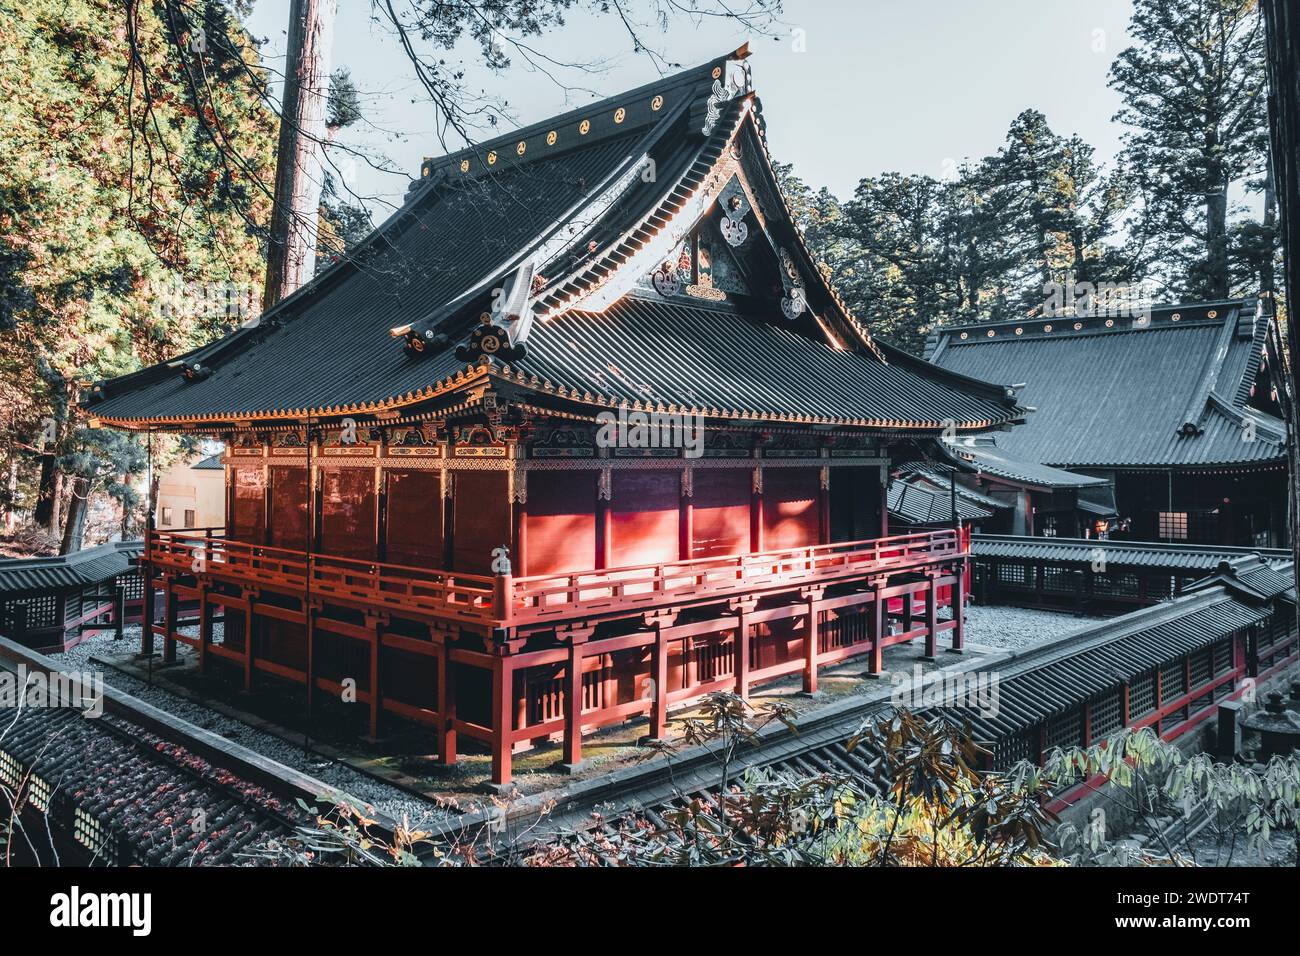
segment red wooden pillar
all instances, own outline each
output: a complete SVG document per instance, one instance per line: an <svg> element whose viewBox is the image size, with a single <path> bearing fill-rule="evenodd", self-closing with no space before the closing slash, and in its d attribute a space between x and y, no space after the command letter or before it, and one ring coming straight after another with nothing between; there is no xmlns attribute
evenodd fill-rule
<svg viewBox="0 0 1300 956"><path fill-rule="evenodd" d="M937 610L937 590L936 579L933 574L927 574L927 588L925 593L926 611L926 621L925 652L922 660L933 661L937 658L937 631L938 627Z"/></svg>
<svg viewBox="0 0 1300 956"><path fill-rule="evenodd" d="M164 580L164 618L163 663L173 663L176 659L176 642L175 638L177 613L177 600L172 588L171 577Z"/></svg>
<svg viewBox="0 0 1300 956"><path fill-rule="evenodd" d="M692 556L693 534L693 473L688 467L682 471L682 485L679 512L679 560L689 560Z"/></svg>
<svg viewBox="0 0 1300 956"><path fill-rule="evenodd" d="M869 607L868 628L870 645L867 676L874 677L880 677L883 673L883 615L885 599L880 595L884 582L877 582L873 585L875 592L874 598Z"/></svg>
<svg viewBox="0 0 1300 956"><path fill-rule="evenodd" d="M515 576L523 576L527 574L527 472L519 471L511 476L511 493L512 505L511 550L513 572Z"/></svg>
<svg viewBox="0 0 1300 956"><path fill-rule="evenodd" d="M449 658L449 649L446 636L435 637L438 647L438 652L435 658L437 681L437 707L438 713L437 732L439 744L439 765L451 766L456 763L456 702L454 680L454 666Z"/></svg>
<svg viewBox="0 0 1300 956"><path fill-rule="evenodd" d="M737 610L734 646L735 660L734 664L735 684L735 693L742 698L747 699L749 695L750 629L747 612L750 608Z"/></svg>
<svg viewBox="0 0 1300 956"><path fill-rule="evenodd" d="M879 508L880 520L879 524L880 528L879 537L889 537L888 489L888 469L882 467L880 481L880 501Z"/></svg>
<svg viewBox="0 0 1300 956"><path fill-rule="evenodd" d="M818 505L818 539L820 544L829 544L831 539L830 520L830 491L831 471L828 466L823 466L820 470L820 475Z"/></svg>
<svg viewBox="0 0 1300 956"><path fill-rule="evenodd" d="M667 685L668 663L668 648L664 630L665 625L658 622L655 626L655 641L652 647L651 668L652 692L650 718L650 737L654 740L664 740L667 735L668 690Z"/></svg>
<svg viewBox="0 0 1300 956"><path fill-rule="evenodd" d="M311 719L314 714L314 703L316 686L315 675L315 607L309 602L304 601L305 649L305 664L304 669L307 717Z"/></svg>
<svg viewBox="0 0 1300 956"><path fill-rule="evenodd" d="M600 474L597 484L597 497L595 511L595 568L599 570L609 567L610 544L609 539L609 505L612 492L612 477L609 469L603 469Z"/></svg>
<svg viewBox="0 0 1300 956"><path fill-rule="evenodd" d="M763 500L762 471L761 466L754 469L753 488L751 497L750 548L751 552L760 552L764 549L763 520Z"/></svg>
<svg viewBox="0 0 1300 956"><path fill-rule="evenodd" d="M143 591L141 639L141 655L151 657L153 653L154 643L154 634L153 629L156 612L155 603L155 590L152 564L146 560L142 566L142 581Z"/></svg>
<svg viewBox="0 0 1300 956"><path fill-rule="evenodd" d="M200 583L199 590L199 633L198 664L200 675L208 674L209 664L208 650L211 640L211 631L209 589L206 584Z"/></svg>
<svg viewBox="0 0 1300 956"><path fill-rule="evenodd" d="M527 574L527 504L522 502L513 503L512 553L512 567L516 575L523 576Z"/></svg>
<svg viewBox="0 0 1300 956"><path fill-rule="evenodd" d="M573 770L582 762L582 736L581 717L583 700L582 673L583 652L585 648L585 639L575 636L570 643L566 669L565 692L565 720L563 750L563 761L567 769Z"/></svg>
<svg viewBox="0 0 1300 956"><path fill-rule="evenodd" d="M960 562L955 569L955 580L950 590L952 595L951 602L954 624L950 652L959 654L964 653L964 605L965 599L963 583L964 562Z"/></svg>
<svg viewBox="0 0 1300 956"><path fill-rule="evenodd" d="M513 697L513 660L507 654L494 658L492 678L492 783L502 787L510 782L512 770L512 740L514 704Z"/></svg>
<svg viewBox="0 0 1300 956"><path fill-rule="evenodd" d="M368 616L367 620L369 644L369 702L368 735L371 740L377 739L379 734L382 693L380 674L380 622L375 618Z"/></svg>
<svg viewBox="0 0 1300 956"><path fill-rule="evenodd" d="M810 694L817 693L818 668L817 664L819 633L818 622L820 593L805 595L807 602L807 621L804 637L804 653L803 692Z"/></svg>
<svg viewBox="0 0 1300 956"><path fill-rule="evenodd" d="M251 693L253 688L255 644L261 625L260 621L255 612L255 603L250 596L246 601L247 606L244 648L244 660L243 689L245 693Z"/></svg>

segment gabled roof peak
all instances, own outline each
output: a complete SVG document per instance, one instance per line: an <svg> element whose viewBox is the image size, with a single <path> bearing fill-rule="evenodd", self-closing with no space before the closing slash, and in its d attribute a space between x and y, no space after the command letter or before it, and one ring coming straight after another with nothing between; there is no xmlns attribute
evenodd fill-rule
<svg viewBox="0 0 1300 956"><path fill-rule="evenodd" d="M483 176L544 157L550 157L612 137L651 127L688 101L698 100L703 103L713 82L729 82L729 65L743 62L750 54L747 44L703 64L505 133L439 157L427 157L421 165L420 180L411 187L416 190L424 183L450 178Z"/></svg>
<svg viewBox="0 0 1300 956"><path fill-rule="evenodd" d="M1253 297L1217 301L1154 305L1145 310L1031 316L994 322L980 322L937 326L932 332L927 348L931 351L946 338L948 346L964 345L1029 338L1063 338L1081 335L1147 331L1209 324L1223 325L1230 319L1235 321L1244 316L1253 319L1257 300ZM1238 334L1249 335L1254 325L1248 321L1244 329L1238 329Z"/></svg>

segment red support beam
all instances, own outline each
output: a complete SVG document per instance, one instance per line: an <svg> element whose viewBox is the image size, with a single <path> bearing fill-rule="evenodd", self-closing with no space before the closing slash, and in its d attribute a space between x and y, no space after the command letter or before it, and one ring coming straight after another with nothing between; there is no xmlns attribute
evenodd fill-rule
<svg viewBox="0 0 1300 956"><path fill-rule="evenodd" d="M668 693L667 681L668 669L668 646L663 622L657 622L655 626L655 641L652 648L651 665L651 681L652 703L650 715L650 737L655 740L664 740L667 735L667 715Z"/></svg>
<svg viewBox="0 0 1300 956"><path fill-rule="evenodd" d="M368 735L370 740L375 740L379 737L382 691L380 684L380 622L373 618L368 618L367 622L370 632L368 640L369 644L369 702Z"/></svg>
<svg viewBox="0 0 1300 956"><path fill-rule="evenodd" d="M565 721L563 747L563 762L572 771L582 762L582 736L581 717L583 700L582 677L582 665L585 640L575 637L570 644L566 666L564 708Z"/></svg>
<svg viewBox="0 0 1300 956"><path fill-rule="evenodd" d="M198 608L199 624L198 665L200 674L206 676L209 668L209 658L208 651L212 636L211 611L208 585L200 582L198 587L199 595L199 603Z"/></svg>
<svg viewBox="0 0 1300 956"><path fill-rule="evenodd" d="M735 693L742 698L748 699L749 695L750 650L750 625L748 619L747 609L742 609L736 613L736 623L734 645L735 661L734 665L735 683Z"/></svg>
<svg viewBox="0 0 1300 956"><path fill-rule="evenodd" d="M868 626L869 640L871 645L868 655L868 667L867 676L878 677L883 674L883 618L885 601L880 594L881 589L876 582L873 586L877 594L868 609Z"/></svg>
<svg viewBox="0 0 1300 956"><path fill-rule="evenodd" d="M819 635L818 629L820 610L819 597L820 593L806 595L807 607L806 623L804 637L803 692L810 694L816 693L818 681L818 666L817 662Z"/></svg>
<svg viewBox="0 0 1300 956"><path fill-rule="evenodd" d="M513 689L513 660L507 654L494 658L492 677L491 727L492 731L492 759L491 782L499 787L510 783L512 771L512 743L511 738L514 712Z"/></svg>
<svg viewBox="0 0 1300 956"><path fill-rule="evenodd" d="M163 663L172 663L176 661L176 641L174 636L177 628L177 601L172 588L172 579L169 577L164 580L164 622Z"/></svg>
<svg viewBox="0 0 1300 956"><path fill-rule="evenodd" d="M455 727L456 707L454 667L448 658L448 649L445 636L437 639L438 651L436 658L437 690L437 708L438 716L437 733L439 745L439 765L451 766L456 763L456 748L457 744Z"/></svg>
<svg viewBox="0 0 1300 956"><path fill-rule="evenodd" d="M244 662L243 688L245 693L251 693L253 688L253 680L255 665L255 647L258 634L262 625L261 620L256 613L253 599L250 596L247 600L247 608L244 647Z"/></svg>
<svg viewBox="0 0 1300 956"><path fill-rule="evenodd" d="M923 659L929 661L934 661L937 656L937 632L938 628L937 607L937 588L935 575L929 574L928 579L928 586L925 592L926 616L925 653Z"/></svg>
<svg viewBox="0 0 1300 956"><path fill-rule="evenodd" d="M156 614L155 601L155 589L152 564L147 561L143 565L143 597L141 639L141 654L147 657L152 657L154 642L153 627Z"/></svg>
<svg viewBox="0 0 1300 956"><path fill-rule="evenodd" d="M524 576L528 573L527 556L527 503L515 502L513 506L512 535L512 566L517 576Z"/></svg>

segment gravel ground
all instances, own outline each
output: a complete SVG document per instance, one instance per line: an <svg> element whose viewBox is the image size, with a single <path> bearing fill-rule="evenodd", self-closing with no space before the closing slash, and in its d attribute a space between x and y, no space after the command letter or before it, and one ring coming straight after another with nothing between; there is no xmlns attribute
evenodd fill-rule
<svg viewBox="0 0 1300 956"><path fill-rule="evenodd" d="M109 670L104 677L109 684L152 705L241 744L269 758L303 771L399 819L405 813L412 821L433 823L455 816L455 812L376 779L353 768L317 754L304 754L302 747L156 685L152 686L118 670ZM1016 608L968 606L968 642L995 649L1022 647L1085 628L1096 620L1052 611ZM113 642L111 631L93 636L58 657L71 669L96 669L91 657L110 659L139 644L139 626L127 626L122 642ZM597 773L599 746L604 737L597 735L587 741L592 773ZM830 694L839 684L829 671L824 677L818 700ZM856 674L845 692L862 692L873 685L859 680ZM891 648L886 652L887 664L902 666L897 660L906 648ZM782 688L772 685L764 688L765 695L778 692ZM214 639L221 640L220 623L214 623ZM528 756L521 754L516 757L521 771ZM797 677L789 679L791 694L798 684ZM550 785L563 786L559 778Z"/></svg>
<svg viewBox="0 0 1300 956"><path fill-rule="evenodd" d="M157 686L152 687L120 671L110 670L103 675L107 684L180 718L249 748L264 756L308 774L398 819L407 814L413 825L447 820L451 814L447 810L336 762L315 754L305 754L302 748L281 738L250 727L242 722L177 696ZM90 662L91 657L119 653L123 647L139 647L139 625L125 627L123 641L113 642L111 631L92 636L65 653L52 656L72 670L94 671L98 666Z"/></svg>
<svg viewBox="0 0 1300 956"><path fill-rule="evenodd" d="M972 606L967 606L967 642L1000 649L1019 648L1056 638L1091 626L1103 618L1037 609L996 606Z"/></svg>

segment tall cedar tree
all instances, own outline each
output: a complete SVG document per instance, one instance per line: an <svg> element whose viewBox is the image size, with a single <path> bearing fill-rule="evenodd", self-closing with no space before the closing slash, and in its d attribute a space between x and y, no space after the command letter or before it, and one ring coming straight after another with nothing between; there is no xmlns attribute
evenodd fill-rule
<svg viewBox="0 0 1300 956"><path fill-rule="evenodd" d="M1128 31L1137 43L1119 54L1111 68L1110 85L1124 97L1125 106L1115 118L1129 125L1124 161L1140 180L1146 204L1135 234L1150 248L1153 268L1162 272L1173 290L1184 298L1215 300L1259 288L1262 270L1273 255L1271 241L1262 241L1258 233L1234 231L1233 219L1241 204L1233 199L1244 188L1261 189L1267 148L1263 27L1256 0L1137 0Z"/></svg>

